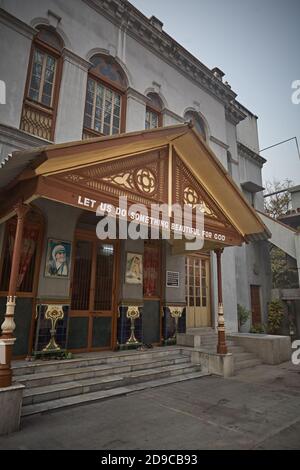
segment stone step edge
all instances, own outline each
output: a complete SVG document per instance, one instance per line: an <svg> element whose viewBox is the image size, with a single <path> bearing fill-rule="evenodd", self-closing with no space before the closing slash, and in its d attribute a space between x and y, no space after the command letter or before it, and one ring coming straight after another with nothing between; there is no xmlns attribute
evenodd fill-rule
<svg viewBox="0 0 300 470"><path fill-rule="evenodd" d="M261 360L253 353L236 353L232 355L234 356L233 357L234 361L239 363L240 362L251 360ZM241 356L242 355L244 356Z"/></svg>
<svg viewBox="0 0 300 470"><path fill-rule="evenodd" d="M254 367L263 364L261 360L259 359L248 359L250 360L246 360L237 362L234 363L234 371L235 371L246 368Z"/></svg>
<svg viewBox="0 0 300 470"><path fill-rule="evenodd" d="M130 362L128 363L123 361L119 364L115 364L111 368L111 365L103 364L85 367L77 367L70 369L66 369L62 370L45 372L38 374L39 373L32 374L18 375L12 378L14 382L28 382L58 377L63 377L71 375L78 375L88 373L94 374L92 372L101 371L110 373L114 373L114 370L119 369L125 369L129 367L135 367L147 364L153 365L152 369L160 367L176 366L183 364L190 364L190 357L181 355L183 356L173 357L168 359L152 361L139 361L134 363ZM172 364L159 366L158 363L161 362L172 362ZM145 368L145 370L151 369L152 368Z"/></svg>
<svg viewBox="0 0 300 470"><path fill-rule="evenodd" d="M114 389L90 393L51 401L32 405L28 405L22 408L21 416L24 417L35 414L39 414L69 407L82 405L124 395L140 391L170 384L203 377L212 375L204 372L194 372L194 373L181 376L175 376L166 378L137 384L129 385L125 387L119 387Z"/></svg>
<svg viewBox="0 0 300 470"><path fill-rule="evenodd" d="M87 378L60 383L29 388L25 388L23 395L26 398L33 396L40 396L44 394L59 392L64 392L64 391L82 387L82 388L98 384L113 382L129 379L135 380L141 378L146 382L147 376L151 376L156 375L169 373L173 376L188 373L190 369L194 372L200 372L200 365L190 363L184 367L176 368L167 367L142 371L138 371L105 376Z"/></svg>
<svg viewBox="0 0 300 470"><path fill-rule="evenodd" d="M180 355L184 353L184 346L173 346L171 347L165 347L153 348L146 350L141 351L139 350L122 351L120 352L117 351L110 354L103 354L103 356L98 355L86 357L76 357L72 359L58 360L54 360L38 362L33 361L26 364L18 365L16 360L12 366L12 370L16 370L32 368L36 368L46 366L51 366L61 364L75 364L79 362L84 362L100 360L113 360L108 363L113 363L118 360L119 357L125 357L132 358L144 355L159 354L165 355L170 354L176 354Z"/></svg>
<svg viewBox="0 0 300 470"><path fill-rule="evenodd" d="M99 380L104 379L103 380L109 376L116 376L121 375L125 376L140 377L161 373L176 371L180 371L194 367L202 367L198 364L194 364L188 361L188 363L165 366L158 368L147 369L143 369L139 371L121 371L114 373L116 374L97 375L81 378L75 379L75 378L61 382L46 384L45 385L29 386L25 384L26 389L34 391L36 389L45 387L54 386L65 385L69 383L79 382L85 380L93 380L91 379Z"/></svg>
<svg viewBox="0 0 300 470"><path fill-rule="evenodd" d="M85 361L81 364L77 363L73 364L71 362L65 363L58 362L51 365L49 370L47 362L37 370L37 369L30 371L24 365L24 374L22 369L13 370L13 380L19 381L21 377L24 381L25 378L42 377L57 373L64 373L82 370L91 369L95 367L112 368L121 367L127 365L139 365L153 363L153 364L164 361L175 360L188 360L191 354L187 351L180 353L174 354L144 357L140 358L136 356L129 360L124 359L119 361L104 362L101 360L89 361ZM56 364L57 368L54 368Z"/></svg>

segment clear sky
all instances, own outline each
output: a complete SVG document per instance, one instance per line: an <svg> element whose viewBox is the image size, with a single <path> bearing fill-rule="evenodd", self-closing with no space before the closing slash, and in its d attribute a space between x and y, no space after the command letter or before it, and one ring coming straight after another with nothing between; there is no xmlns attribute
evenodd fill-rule
<svg viewBox="0 0 300 470"><path fill-rule="evenodd" d="M217 66L225 72L225 78L238 95L237 99L252 112L258 116L260 147L262 149L280 141L296 136L300 146L300 105L293 104L291 98L293 91L291 85L294 80L300 80L300 0L131 0L132 4L148 17L154 15L164 23L164 30L210 68ZM294 141L261 153L269 161L264 165L263 176L264 181L291 179L296 184L300 184L300 162Z"/></svg>

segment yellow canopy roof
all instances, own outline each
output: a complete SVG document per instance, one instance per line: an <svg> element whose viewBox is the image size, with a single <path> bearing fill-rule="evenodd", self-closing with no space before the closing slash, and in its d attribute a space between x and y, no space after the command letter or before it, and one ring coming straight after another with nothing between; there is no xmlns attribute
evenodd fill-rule
<svg viewBox="0 0 300 470"><path fill-rule="evenodd" d="M135 155L171 144L179 156L208 194L216 203L232 224L246 240L268 239L270 233L257 214L244 197L242 193L229 174L212 151L190 124L178 125L112 136L106 136L82 141L51 145L37 149L15 152L13 156L30 161L29 167L25 169L19 177L19 181L37 176L46 176L56 174L75 169L125 157ZM1 172L5 169L5 165Z"/></svg>

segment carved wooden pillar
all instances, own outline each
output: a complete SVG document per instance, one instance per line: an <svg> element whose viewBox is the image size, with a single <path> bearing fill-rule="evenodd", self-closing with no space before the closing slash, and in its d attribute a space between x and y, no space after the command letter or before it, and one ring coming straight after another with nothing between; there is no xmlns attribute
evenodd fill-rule
<svg viewBox="0 0 300 470"><path fill-rule="evenodd" d="M16 301L17 282L18 280L21 252L24 223L25 217L29 207L19 202L15 207L15 209L17 216L17 224L12 257L12 261L9 286L6 308L6 312L4 321L1 326L2 331L2 335L0 339L3 345L0 347L5 348L5 353L2 355L4 359L3 364L0 364L0 387L6 387L11 385L12 379L11 362L13 345L16 339L14 336L15 325L14 316Z"/></svg>
<svg viewBox="0 0 300 470"><path fill-rule="evenodd" d="M220 248L215 250L216 255L217 259L217 268L218 290L218 335L217 354L227 354L227 348L225 336L224 312L223 306L222 285L221 259L221 255L224 250Z"/></svg>

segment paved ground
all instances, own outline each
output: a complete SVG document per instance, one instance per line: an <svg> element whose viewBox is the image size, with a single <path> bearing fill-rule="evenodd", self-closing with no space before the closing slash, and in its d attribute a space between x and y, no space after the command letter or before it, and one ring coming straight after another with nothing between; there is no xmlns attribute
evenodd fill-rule
<svg viewBox="0 0 300 470"><path fill-rule="evenodd" d="M279 366L260 366L242 371L233 378L225 379L213 376L159 388L103 402L41 415L34 416L23 419L21 432L0 438L0 449L171 449L175 450L188 449L300 449L300 367L286 363Z"/></svg>

